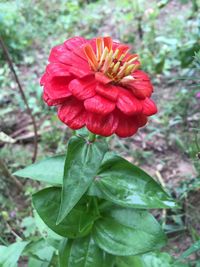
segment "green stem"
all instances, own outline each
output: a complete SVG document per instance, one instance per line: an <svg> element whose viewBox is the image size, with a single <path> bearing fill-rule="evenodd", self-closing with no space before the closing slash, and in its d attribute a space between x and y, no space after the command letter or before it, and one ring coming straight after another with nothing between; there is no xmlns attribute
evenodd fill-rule
<svg viewBox="0 0 200 267"><path fill-rule="evenodd" d="M0 241L6 246L10 245L4 240L4 239L0 237Z"/></svg>
<svg viewBox="0 0 200 267"><path fill-rule="evenodd" d="M90 132L88 138L89 143L90 142L94 142L96 138L96 135Z"/></svg>
<svg viewBox="0 0 200 267"><path fill-rule="evenodd" d="M98 199L95 197L93 197L93 199L96 211L97 214L100 218L100 215L98 203Z"/></svg>
<svg viewBox="0 0 200 267"><path fill-rule="evenodd" d="M113 207L113 203L112 202L108 202L106 201L102 203L99 207L99 211L104 211L108 209L111 209Z"/></svg>

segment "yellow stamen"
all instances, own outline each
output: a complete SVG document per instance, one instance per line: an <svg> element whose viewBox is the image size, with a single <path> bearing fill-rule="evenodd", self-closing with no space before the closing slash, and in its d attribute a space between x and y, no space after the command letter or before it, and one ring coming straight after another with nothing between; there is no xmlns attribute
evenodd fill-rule
<svg viewBox="0 0 200 267"><path fill-rule="evenodd" d="M128 66L127 67L125 71L125 76L129 75L133 70L135 66L136 65L132 64Z"/></svg>
<svg viewBox="0 0 200 267"><path fill-rule="evenodd" d="M135 62L133 61L138 60L138 56L137 56L133 58L126 62L130 63Z"/></svg>
<svg viewBox="0 0 200 267"><path fill-rule="evenodd" d="M119 78L123 77L124 74L127 66L128 64L126 61L124 64L120 69L119 73L117 75L118 79Z"/></svg>
<svg viewBox="0 0 200 267"><path fill-rule="evenodd" d="M120 62L117 62L114 66L112 72L113 73L115 74L118 70L120 66Z"/></svg>
<svg viewBox="0 0 200 267"><path fill-rule="evenodd" d="M115 51L112 50L113 44L112 38L108 37L98 37L96 40L96 55L94 52L93 47L89 44L84 45L84 52L90 66L93 71L103 74L109 79L115 83L130 83L134 78L130 75L141 66L139 62L138 59L139 58L137 54L128 54L129 48L125 45L119 45Z"/></svg>
<svg viewBox="0 0 200 267"><path fill-rule="evenodd" d="M102 64L105 59L106 58L109 51L107 47L105 47L102 54L100 61L100 65L99 63L100 67L101 67Z"/></svg>
<svg viewBox="0 0 200 267"><path fill-rule="evenodd" d="M116 59L119 53L119 51L120 50L116 49L113 55L113 58Z"/></svg>
<svg viewBox="0 0 200 267"><path fill-rule="evenodd" d="M110 66L112 62L113 51L111 50L106 58L105 62L103 66L103 72L106 73Z"/></svg>
<svg viewBox="0 0 200 267"><path fill-rule="evenodd" d="M110 68L111 70L114 66L115 65L113 61L110 66Z"/></svg>
<svg viewBox="0 0 200 267"><path fill-rule="evenodd" d="M122 61L124 59L125 55L126 54L122 54L119 59L119 61Z"/></svg>

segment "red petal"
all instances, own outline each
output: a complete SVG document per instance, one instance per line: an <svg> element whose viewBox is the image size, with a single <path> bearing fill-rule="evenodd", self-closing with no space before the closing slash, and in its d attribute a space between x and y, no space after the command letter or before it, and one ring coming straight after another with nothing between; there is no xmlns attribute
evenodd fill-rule
<svg viewBox="0 0 200 267"><path fill-rule="evenodd" d="M48 74L45 72L42 76L40 80L40 85L43 86L48 79Z"/></svg>
<svg viewBox="0 0 200 267"><path fill-rule="evenodd" d="M103 38L104 42L104 47L107 47L109 51L112 49L113 42L111 37L107 36L109 37L105 37Z"/></svg>
<svg viewBox="0 0 200 267"><path fill-rule="evenodd" d="M91 38L93 39L88 40L88 42L92 47L95 53L97 52L96 45L96 38Z"/></svg>
<svg viewBox="0 0 200 267"><path fill-rule="evenodd" d="M147 72L146 74L145 72L141 70L136 70L138 71L133 72L132 76L136 79L147 81L151 80L150 79L148 75L147 76Z"/></svg>
<svg viewBox="0 0 200 267"><path fill-rule="evenodd" d="M135 119L137 123L138 127L143 127L145 124L146 126L146 124L148 120L147 121L147 116L143 115L144 114L140 114L138 115L137 116L136 114Z"/></svg>
<svg viewBox="0 0 200 267"><path fill-rule="evenodd" d="M48 72L46 72L42 77L40 82L44 87L44 93L43 98L45 102L49 105L57 105L61 103L67 99L71 94L71 93L68 89L68 85L72 78L71 76L63 76L57 77L59 76L51 77Z"/></svg>
<svg viewBox="0 0 200 267"><path fill-rule="evenodd" d="M53 62L55 63L61 61L59 60L61 56L66 54L70 54L69 50L62 44L61 44L59 45L58 45L52 48L51 52L50 53L49 60L48 58L49 62Z"/></svg>
<svg viewBox="0 0 200 267"><path fill-rule="evenodd" d="M115 108L115 103L108 100L98 95L95 96L84 101L84 105L86 110L92 112L103 115L106 115L112 112Z"/></svg>
<svg viewBox="0 0 200 267"><path fill-rule="evenodd" d="M71 93L68 89L68 85L71 80L71 77L61 77L63 76L59 77L49 78L49 80L44 83L44 90L47 95L52 99L62 98L71 95Z"/></svg>
<svg viewBox="0 0 200 267"><path fill-rule="evenodd" d="M43 99L47 104L49 106L56 106L61 104L65 102L66 101L68 97L59 99L53 99L49 98L49 97L44 91L43 95Z"/></svg>
<svg viewBox="0 0 200 267"><path fill-rule="evenodd" d="M51 63L47 65L46 70L50 76L71 76L71 75L69 71L69 67L68 66L61 63Z"/></svg>
<svg viewBox="0 0 200 267"><path fill-rule="evenodd" d="M61 58L62 61L62 58L64 63L72 66L76 66L78 68L87 68L87 71L90 71L89 65L87 61L84 59L83 59L79 56L72 52L71 53L67 53L69 54L62 57Z"/></svg>
<svg viewBox="0 0 200 267"><path fill-rule="evenodd" d="M129 89L130 87L132 91L136 97L143 99L146 97L150 97L153 91L153 87L147 74L144 72L140 70L136 70L138 71L133 72L132 76L134 77L134 80L130 82L127 86Z"/></svg>
<svg viewBox="0 0 200 267"><path fill-rule="evenodd" d="M88 67L86 68L82 67L82 68L75 66L71 66L69 69L70 73L79 78L83 78L84 77L92 74L93 72L92 73L89 69L88 71Z"/></svg>
<svg viewBox="0 0 200 267"><path fill-rule="evenodd" d="M52 62L57 63L59 62L64 64L69 65L69 67L68 71L76 76L81 77L88 75L91 71L89 65L87 61L78 55L74 53L69 51L64 44L57 46L52 49L49 57L49 61Z"/></svg>
<svg viewBox="0 0 200 267"><path fill-rule="evenodd" d="M142 113L147 116L149 116L153 115L157 113L157 109L156 105L152 99L148 98L146 98L143 102L143 111Z"/></svg>
<svg viewBox="0 0 200 267"><path fill-rule="evenodd" d="M86 44L87 43L86 39L84 43L83 38L75 37L76 38L72 38L66 41L62 44L56 46L52 48L49 58L49 61L52 62L60 62L73 64L69 62L69 57L71 57L73 55L78 56L73 53L73 52L80 48L85 42ZM77 57L82 60L79 56Z"/></svg>
<svg viewBox="0 0 200 267"><path fill-rule="evenodd" d="M70 65L69 71L74 75L81 78L88 75L92 73L92 72L89 65L88 61L87 61L84 53L83 48L78 48L74 50L74 52L69 55L68 58L65 58L65 63L69 65Z"/></svg>
<svg viewBox="0 0 200 267"><path fill-rule="evenodd" d="M84 52L84 45L86 44L82 44L82 45L73 50L73 53L78 56L82 59L88 63L87 59Z"/></svg>
<svg viewBox="0 0 200 267"><path fill-rule="evenodd" d="M130 92L129 91L122 88L119 89L119 94L117 104L117 106L124 114L131 115L139 113L143 112L142 111L142 105L140 100L139 100Z"/></svg>
<svg viewBox="0 0 200 267"><path fill-rule="evenodd" d="M98 94L114 102L116 102L118 97L119 91L118 87L111 85L105 85L98 83L95 89Z"/></svg>
<svg viewBox="0 0 200 267"><path fill-rule="evenodd" d="M85 38L76 36L72 38L71 38L64 42L65 47L69 50L72 51L78 47L88 42L87 41Z"/></svg>
<svg viewBox="0 0 200 267"><path fill-rule="evenodd" d="M88 130L95 134L97 134L103 136L108 136L112 135L115 131L117 127L118 123L118 118L112 113L106 116L102 116L97 114L92 113L88 113L87 116L86 127L87 125Z"/></svg>
<svg viewBox="0 0 200 267"><path fill-rule="evenodd" d="M96 83L94 76L90 76L92 75L85 77L81 79L75 79L71 81L69 85L69 89L74 96L80 100L84 100L88 98L93 97L96 93L95 89Z"/></svg>
<svg viewBox="0 0 200 267"><path fill-rule="evenodd" d="M83 106L82 102L77 100L74 98L70 98L62 105L60 107L58 111L58 116L60 120L74 130L82 128L85 124L86 118L86 113Z"/></svg>
<svg viewBox="0 0 200 267"><path fill-rule="evenodd" d="M138 122L135 118L135 116L131 116L131 117L125 115L120 112L116 115L118 115L119 123L118 121L118 126L115 132L119 137L123 137L123 138L132 136L132 135L136 133L138 129Z"/></svg>
<svg viewBox="0 0 200 267"><path fill-rule="evenodd" d="M112 82L112 80L106 76L101 72L95 72L95 79L99 82L104 84L108 84L108 83Z"/></svg>

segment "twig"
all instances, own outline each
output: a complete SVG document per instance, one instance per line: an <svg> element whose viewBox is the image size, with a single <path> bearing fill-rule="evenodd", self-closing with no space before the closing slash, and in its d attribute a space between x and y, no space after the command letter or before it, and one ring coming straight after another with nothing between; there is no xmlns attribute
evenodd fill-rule
<svg viewBox="0 0 200 267"><path fill-rule="evenodd" d="M17 187L21 192L23 188L23 187L21 183L16 179L16 177L11 174L7 168L4 162L0 159L0 170L1 170L3 175L7 178L11 180Z"/></svg>
<svg viewBox="0 0 200 267"><path fill-rule="evenodd" d="M163 188L167 188L166 187L165 183L162 177L160 172L158 170L155 172L158 180L162 186Z"/></svg>
<svg viewBox="0 0 200 267"><path fill-rule="evenodd" d="M4 54L4 55L12 73L13 73L14 77L19 89L19 91L24 102L28 113L31 118L33 126L34 132L34 151L32 159L33 162L35 162L37 156L38 142L38 138L36 122L34 117L30 108L24 92L20 82L17 74L14 68L14 66L12 60L10 56L7 48L4 42L2 37L0 35L0 46L2 47Z"/></svg>
<svg viewBox="0 0 200 267"><path fill-rule="evenodd" d="M23 240L11 227L8 223L7 221L6 224L7 227L14 236L21 241Z"/></svg>
<svg viewBox="0 0 200 267"><path fill-rule="evenodd" d="M156 175L158 180L163 188L165 189L166 187L165 183L160 172L158 171L156 171ZM167 224L166 223L167 212L166 209L163 209L162 211L163 225Z"/></svg>
<svg viewBox="0 0 200 267"><path fill-rule="evenodd" d="M137 26L138 35L141 42L143 40L143 36L144 32L143 34L142 23L142 16L138 16L137 20L138 22L138 28Z"/></svg>

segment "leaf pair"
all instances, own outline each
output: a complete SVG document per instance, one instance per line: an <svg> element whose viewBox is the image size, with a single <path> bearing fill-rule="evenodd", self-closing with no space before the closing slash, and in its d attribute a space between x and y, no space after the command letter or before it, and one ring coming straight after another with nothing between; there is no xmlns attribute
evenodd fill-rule
<svg viewBox="0 0 200 267"><path fill-rule="evenodd" d="M80 137L72 137L69 142L66 159L61 156L52 158L35 164L15 173L17 176L28 177L48 183L62 185L62 189L59 187L52 187L44 189L33 195L33 203L36 210L39 215L48 227L61 236L69 238L67 247L73 248L77 246L81 240L87 240L88 246L94 243L98 248L97 250L106 255L105 253L123 256L134 255L147 252L153 249L162 247L165 242L165 236L160 226L151 214L141 209L174 207L175 205L173 201L161 187L161 186L142 170L120 157L107 152L107 144L101 140L91 143ZM108 204L109 209L105 208Z"/></svg>
<svg viewBox="0 0 200 267"><path fill-rule="evenodd" d="M112 154L108 152L106 154L107 146L104 142L88 143L83 138L73 137L69 143L67 156L64 164L64 156L58 156L47 159L32 165L22 170L17 171L15 175L22 177L27 177L54 185L63 185L61 210L59 216L59 222L61 222L79 200L86 191L90 195L94 195L112 202L118 205L126 207L147 209L154 208L172 208L176 206L174 202L155 180L143 171L126 160L118 156ZM64 178L62 178L64 166L65 166Z"/></svg>
<svg viewBox="0 0 200 267"><path fill-rule="evenodd" d="M124 256L133 255L150 251L154 246L154 249L159 248L165 243L165 236L162 231L160 226L151 214L146 211L115 207L113 206L111 211L102 212L100 217L97 217L89 208L88 211L85 199L81 200L65 218L61 224L56 225L56 219L59 208L59 201L61 190L60 188L51 187L42 190L33 196L33 203L36 210L44 222L53 230L57 233L65 237L72 238L77 238L79 239L84 236L89 236L91 233L91 237L100 248L104 251L111 254Z"/></svg>

